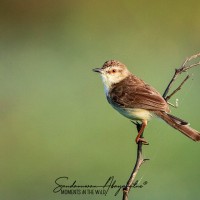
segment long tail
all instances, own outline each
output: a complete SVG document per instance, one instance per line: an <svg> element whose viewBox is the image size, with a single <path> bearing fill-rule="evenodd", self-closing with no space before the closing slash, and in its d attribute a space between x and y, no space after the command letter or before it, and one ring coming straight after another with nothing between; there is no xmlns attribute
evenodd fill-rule
<svg viewBox="0 0 200 200"><path fill-rule="evenodd" d="M194 141L200 141L200 132L197 131L191 128L187 122L172 115L165 112L159 111L155 111L155 114L162 119L167 123L174 128L178 130L188 137L192 139Z"/></svg>

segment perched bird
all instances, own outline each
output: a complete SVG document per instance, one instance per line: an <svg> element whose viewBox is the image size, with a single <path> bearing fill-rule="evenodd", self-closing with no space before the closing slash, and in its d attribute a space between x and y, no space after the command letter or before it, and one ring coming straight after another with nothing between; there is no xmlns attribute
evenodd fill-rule
<svg viewBox="0 0 200 200"><path fill-rule="evenodd" d="M157 116L163 120L172 127L178 130L188 137L195 141L200 141L200 132L197 131L191 128L187 122L179 118L169 114L170 110L168 104L165 100L154 88L147 84L142 80L137 77L130 72L125 65L118 61L114 60L110 60L106 62L101 68L97 68L93 69L94 72L98 72L101 76L103 81L105 92L107 99L114 109L116 109L119 113L132 120L141 121L141 128L135 140L137 142L142 141L143 143L147 143L144 138L141 138L141 135L146 127L148 122L153 116Z"/></svg>

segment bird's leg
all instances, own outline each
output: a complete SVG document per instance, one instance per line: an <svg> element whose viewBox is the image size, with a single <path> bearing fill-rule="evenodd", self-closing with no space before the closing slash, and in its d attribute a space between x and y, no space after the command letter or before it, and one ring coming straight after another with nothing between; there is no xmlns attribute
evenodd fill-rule
<svg viewBox="0 0 200 200"><path fill-rule="evenodd" d="M141 141L142 143L147 145L149 143L143 138L141 138L142 133L143 133L145 128L147 125L147 120L142 120L142 122L141 127L135 140L136 144L137 143Z"/></svg>

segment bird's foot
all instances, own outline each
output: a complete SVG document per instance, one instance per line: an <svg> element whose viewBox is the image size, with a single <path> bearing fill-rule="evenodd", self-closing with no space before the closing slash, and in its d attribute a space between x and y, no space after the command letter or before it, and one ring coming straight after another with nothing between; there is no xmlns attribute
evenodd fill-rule
<svg viewBox="0 0 200 200"><path fill-rule="evenodd" d="M143 145L149 145L149 143L143 138L136 138L135 141L137 145L139 142L142 142Z"/></svg>

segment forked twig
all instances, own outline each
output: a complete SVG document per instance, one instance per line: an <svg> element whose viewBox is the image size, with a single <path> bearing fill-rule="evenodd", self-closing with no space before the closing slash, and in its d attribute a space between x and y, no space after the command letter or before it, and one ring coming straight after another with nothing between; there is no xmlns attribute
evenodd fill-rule
<svg viewBox="0 0 200 200"><path fill-rule="evenodd" d="M172 85L180 74L184 72L185 72L193 67L200 65L200 62L195 63L187 66L188 62L189 62L192 60L198 58L196 57L200 57L200 53L193 55L186 59L183 63L180 68L176 69L175 68L175 72L164 93L163 94L163 98L167 101L177 92L180 90L184 83L188 80L190 76L188 74L186 77L181 83L171 94L167 96L168 93L172 86ZM128 195L133 184L137 174L142 164L147 160L150 160L148 159L144 159L142 155L142 150L143 144L140 140L137 145L137 156L135 164L132 172L126 185L123 189L123 196L122 200L128 200ZM138 131L139 132L141 128L141 124L137 123L136 123L132 121L136 126Z"/></svg>
<svg viewBox="0 0 200 200"><path fill-rule="evenodd" d="M187 75L186 77L176 89L169 95L164 99L167 101L177 92L181 89L182 85L190 78L190 75Z"/></svg>
<svg viewBox="0 0 200 200"><path fill-rule="evenodd" d="M193 55L187 58L186 59L183 63L180 68L176 69L175 70L174 76L173 76L166 89L164 93L163 94L163 98L167 101L179 90L180 90L183 84L188 80L190 76L188 75L184 80L171 94L167 96L167 93L168 95L170 89L172 86L172 85L178 76L179 75L182 73L187 71L193 67L200 65L200 61L196 63L188 65L187 67L187 65L190 61L195 59L199 57L200 57L200 53Z"/></svg>

